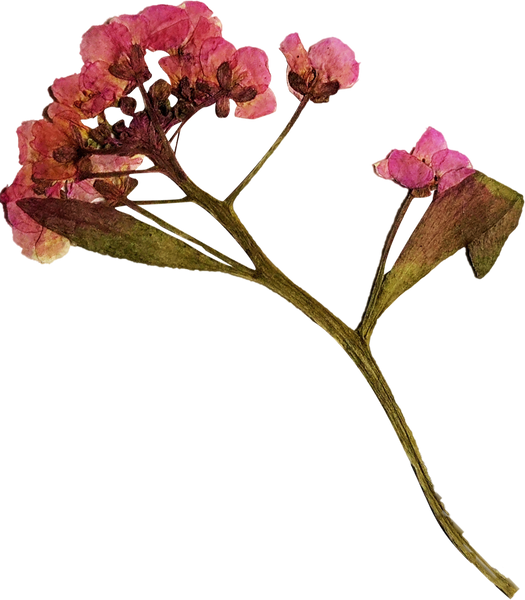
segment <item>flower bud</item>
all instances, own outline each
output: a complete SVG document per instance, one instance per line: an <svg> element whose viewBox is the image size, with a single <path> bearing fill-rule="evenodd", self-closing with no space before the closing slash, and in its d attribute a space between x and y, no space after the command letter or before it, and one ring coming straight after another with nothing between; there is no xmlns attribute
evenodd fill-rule
<svg viewBox="0 0 525 600"><path fill-rule="evenodd" d="M160 104L167 101L171 93L171 87L169 83L162 79L160 79L153 83L148 92L148 94L153 101Z"/></svg>
<svg viewBox="0 0 525 600"><path fill-rule="evenodd" d="M217 80L221 88L226 91L230 91L232 88L232 70L228 62L223 62L217 70Z"/></svg>

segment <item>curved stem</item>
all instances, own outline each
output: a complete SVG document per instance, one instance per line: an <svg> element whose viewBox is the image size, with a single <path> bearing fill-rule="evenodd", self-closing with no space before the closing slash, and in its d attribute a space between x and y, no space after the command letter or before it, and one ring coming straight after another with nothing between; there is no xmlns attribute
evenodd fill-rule
<svg viewBox="0 0 525 600"><path fill-rule="evenodd" d="M393 223L387 235L377 270L373 282L366 307L361 320L356 330L363 335L364 339L369 340L377 320L373 315L373 310L376 304L384 279L386 262L393 242L398 230L414 196L412 190L409 190L406 196L397 212Z"/></svg>
<svg viewBox="0 0 525 600"><path fill-rule="evenodd" d="M501 590L511 599L516 598L522 588L515 579L497 568L468 537L466 531L452 513L435 481L416 434L368 340L363 337L358 330L279 266L258 241L232 204L217 201L217 197L198 185L192 178L188 178L182 185L184 195L195 200L197 204L206 208L216 223L233 237L243 252L249 256L254 266L252 273L232 277L262 288L270 294L280 299L323 332L348 359L367 387L381 410L407 462L409 462L434 514L456 551L474 571L488 583ZM397 208L385 240L395 239L401 227L393 227L397 222L402 223L410 199L404 196ZM381 262L387 257L393 244L387 243L387 252L381 251Z"/></svg>
<svg viewBox="0 0 525 600"><path fill-rule="evenodd" d="M309 96L305 94L291 119L274 143L259 162L246 177L229 195L224 201L228 205L233 205L234 201L243 190L247 186L278 147L287 135L299 117L309 100Z"/></svg>
<svg viewBox="0 0 525 600"><path fill-rule="evenodd" d="M450 516L435 489L414 437L406 422L403 414L371 353L367 342L358 334L307 293L296 285L270 263L262 269L258 282L286 299L329 333L343 348L357 366L371 387L387 415L409 460L418 481L435 518L445 534L462 555L473 564L495 585L510 598L514 595L518 588L514 583L488 564L463 536L463 532Z"/></svg>

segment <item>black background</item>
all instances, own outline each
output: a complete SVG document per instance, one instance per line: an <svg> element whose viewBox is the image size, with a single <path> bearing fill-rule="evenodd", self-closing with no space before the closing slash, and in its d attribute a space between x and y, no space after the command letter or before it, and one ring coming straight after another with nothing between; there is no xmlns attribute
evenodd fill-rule
<svg viewBox="0 0 525 600"><path fill-rule="evenodd" d="M19 258L5 228L3 245L4 297L14 306L39 308L38 341L24 333L43 356L54 356L54 343L72 348L68 372L87 391L97 383L81 418L68 420L80 440L89 428L108 461L117 447L125 449L118 467L131 475L111 488L116 497L154 471L159 477L147 482L149 499L166 518L163 530L169 537L190 521L202 526L201 548L217 548L196 558L214 563L225 553L221 540L235 548L227 560L252 562L253 591L265 588L279 572L292 590L321 584L322 595L402 593L403 597L498 597L454 552L438 531L382 415L351 366L317 330L272 296L236 281L140 269L75 252L52 269L40 269ZM343 9L288 2L256 9L243 2L216 2L214 6L227 23L226 35L238 43L252 42L269 48L281 108L279 114L257 124L215 121L210 112L200 116L184 133L180 159L204 186L223 195L254 161L294 107L282 84L282 61L274 47L286 30L300 28L307 43L327 33L338 33L354 45L365 62L361 86L336 98L330 107L308 109L296 131L239 204L240 213L276 261L351 323L357 318L382 236L401 192L370 177L368 163L394 144L409 146L427 121L445 130L452 144L470 152L479 167L524 190L521 143L523 128L517 28L502 10L480 17L474 12L462 18L442 7L439 14L419 6L415 25L411 11ZM473 283L461 256L451 262L398 304L383 321L375 340L376 351L414 427L450 506L484 553L523 584L522 517L516 496L522 468L523 339L523 232L510 243L496 272L484 283ZM16 167L12 128L23 116L36 116L45 99L43 88L53 75L77 69L76 38L85 26L111 12L136 9L132 3L94 4L67 15L67 27L45 8L33 8L31 22L22 24L26 35L4 50L11 53L3 99L4 181ZM237 253L226 237L192 206L162 213L213 243ZM158 179L144 178L139 195L171 194L171 188ZM6 323L14 343L21 343L17 321ZM236 570L221 574L225 585L235 585ZM60 413L62 397L47 406ZM55 362L56 380L66 375ZM139 484L136 498L147 494Z"/></svg>

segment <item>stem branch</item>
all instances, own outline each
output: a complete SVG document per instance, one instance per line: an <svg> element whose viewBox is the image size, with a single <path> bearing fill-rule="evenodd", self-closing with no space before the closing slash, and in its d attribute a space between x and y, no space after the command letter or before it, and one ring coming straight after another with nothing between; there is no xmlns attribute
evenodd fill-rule
<svg viewBox="0 0 525 600"><path fill-rule="evenodd" d="M309 96L305 94L291 119L274 143L259 162L246 177L229 195L224 201L228 205L233 205L234 201L243 190L247 186L278 147L287 135L299 117L309 100Z"/></svg>
<svg viewBox="0 0 525 600"><path fill-rule="evenodd" d="M464 557L468 560L510 599L518 589L514 583L488 564L463 536L463 532L451 518L435 489L414 437L406 422L403 414L371 353L368 345L358 333L350 328L322 305L275 268L267 265L259 282L289 301L306 315L330 334L343 348L357 366L371 387L387 415L403 447L426 499L436 520L448 538Z"/></svg>
<svg viewBox="0 0 525 600"><path fill-rule="evenodd" d="M387 235L369 296L367 304L360 323L356 330L362 335L365 340L369 341L371 335L377 321L373 314L374 309L384 280L386 263L392 244L403 219L414 197L410 189L397 212L393 223Z"/></svg>

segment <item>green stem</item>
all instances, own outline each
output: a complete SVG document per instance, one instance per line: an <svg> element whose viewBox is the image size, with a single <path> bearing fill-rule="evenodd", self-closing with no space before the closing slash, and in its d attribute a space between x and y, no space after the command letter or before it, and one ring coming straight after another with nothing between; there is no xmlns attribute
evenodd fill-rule
<svg viewBox="0 0 525 600"><path fill-rule="evenodd" d="M384 416L406 461L412 466L417 480L438 521L456 550L463 556L470 567L488 583L502 591L510 599L515 599L522 589L516 580L496 567L468 537L466 531L452 513L435 481L418 439L371 345L369 337L362 334L369 310L385 278L392 248L411 205L411 197L406 193L398 205L383 239L370 285L370 295L358 320L359 327L354 327L309 290L293 279L267 252L241 217L236 208L239 198L252 184L280 148L298 122L307 106L306 96L255 164L222 199L204 188L192 177L184 173L176 156L170 150L170 164L166 165L165 173L181 191L184 203L197 205L208 214L223 231L230 235L253 265L253 270L244 269L242 274L233 274L229 276L262 288L288 305L323 332L348 359L375 400ZM153 212L138 206L139 211L145 214ZM158 124L156 116L152 110L151 119Z"/></svg>
<svg viewBox="0 0 525 600"><path fill-rule="evenodd" d="M148 208L156 208L172 206L195 206L195 201L190 198L187 198L183 196L169 196L165 197L163 196L152 198L154 197L142 196L133 196L132 200L141 206L145 206Z"/></svg>
<svg viewBox="0 0 525 600"><path fill-rule="evenodd" d="M309 100L309 96L305 95L302 99L299 105L291 119L277 139L259 162L246 177L229 195L224 201L228 205L233 205L234 201L260 170L265 163L278 147L287 135L299 117Z"/></svg>
<svg viewBox="0 0 525 600"><path fill-rule="evenodd" d="M386 262L393 242L398 230L414 196L410 189L397 212L393 223L386 238L376 273L373 282L366 307L361 320L357 328L358 333L368 342L378 318L374 316L374 311L384 280Z"/></svg>
<svg viewBox="0 0 525 600"><path fill-rule="evenodd" d="M515 584L489 565L474 549L462 535L462 531L446 511L440 497L436 492L414 437L404 418L403 414L373 357L368 344L358 332L353 330L315 299L285 276L265 255L239 219L232 206L213 203L207 207L210 213L225 227L244 249L256 267L256 271L248 279L260 284L287 300L322 328L334 338L358 367L371 387L387 415L403 447L426 499L435 518L446 535L463 556L477 567L487 578L510 598L518 589ZM385 259L398 226L393 227L384 252ZM403 212L400 208L399 222L408 207L409 201L407 196Z"/></svg>
<svg viewBox="0 0 525 600"><path fill-rule="evenodd" d="M404 418L403 414L371 353L368 345L358 333L350 328L316 300L296 285L277 269L269 264L263 270L258 282L281 296L290 302L331 335L342 347L357 366L371 387L387 415L410 462L419 484L435 518L447 537L465 558L470 562L507 596L511 598L519 588L514 583L488 564L463 536L463 532L450 516L435 489L414 437Z"/></svg>

